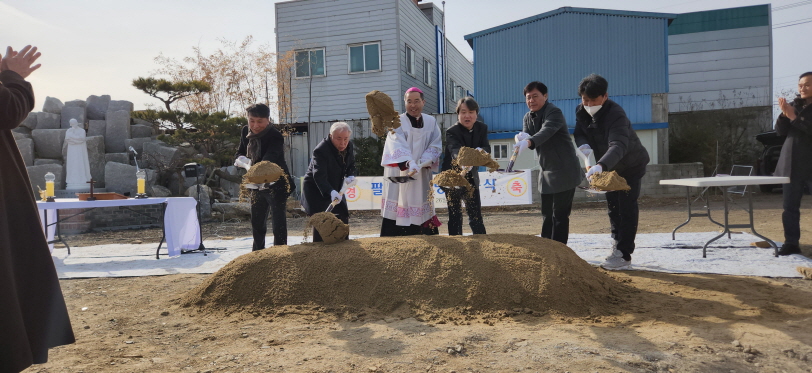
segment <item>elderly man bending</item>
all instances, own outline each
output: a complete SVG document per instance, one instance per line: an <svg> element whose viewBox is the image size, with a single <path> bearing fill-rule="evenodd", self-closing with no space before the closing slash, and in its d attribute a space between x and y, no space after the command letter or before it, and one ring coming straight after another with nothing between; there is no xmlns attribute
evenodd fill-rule
<svg viewBox="0 0 812 373"><path fill-rule="evenodd" d="M347 202L340 193L343 186L350 187L356 185L355 177L356 171L353 145L350 141L351 129L346 122L336 122L331 126L329 136L321 141L315 148L307 171L304 178L301 202L308 216L325 211L332 201L340 200L339 204L334 207L332 212L347 225L349 216ZM313 242L319 242L323 241L319 233L314 227L313 234Z"/></svg>

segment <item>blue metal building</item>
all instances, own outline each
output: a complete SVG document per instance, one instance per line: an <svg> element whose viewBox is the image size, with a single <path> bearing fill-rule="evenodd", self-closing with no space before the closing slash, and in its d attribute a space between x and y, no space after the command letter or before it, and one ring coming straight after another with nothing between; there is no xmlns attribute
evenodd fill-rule
<svg viewBox="0 0 812 373"><path fill-rule="evenodd" d="M571 129L575 124L575 108L580 102L577 92L577 86L581 79L591 73L601 74L609 81L609 95L625 109L636 130L654 130L667 128L668 57L668 26L676 16L672 14L565 7L464 36L474 52L474 94L481 107L481 113L492 132L514 132L521 130L521 119L527 111L522 90L528 82L538 80L549 86L549 100L561 108Z"/></svg>

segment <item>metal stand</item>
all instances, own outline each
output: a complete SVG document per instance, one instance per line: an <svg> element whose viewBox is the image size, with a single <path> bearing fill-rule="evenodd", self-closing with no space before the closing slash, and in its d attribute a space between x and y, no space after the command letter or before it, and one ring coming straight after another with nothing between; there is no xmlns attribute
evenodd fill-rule
<svg viewBox="0 0 812 373"><path fill-rule="evenodd" d="M62 219L58 219L58 210L56 210L57 218L55 222L48 224L48 209L44 210L44 225L47 239L48 226L55 225L55 234L58 239L49 241L46 242L49 244L60 242L66 246L69 256L71 253L70 248L68 244L61 236L59 225L60 222L66 221L72 218L86 213L91 210L95 209L95 207L91 208L84 208L82 212L68 216ZM166 239L165 224L165 218L167 202L163 202L161 205L161 221L160 225L162 230L162 237L156 252L156 259L159 259L158 253ZM121 206L122 208L144 216L151 217L151 216L138 211L136 211L125 206Z"/></svg>
<svg viewBox="0 0 812 373"><path fill-rule="evenodd" d="M774 250L774 256L778 257L778 249L776 244L771 240L757 232L754 226L752 191L748 189L744 192L748 195L748 208L746 210L749 216L749 224L729 224L729 213L730 209L728 197L728 188L724 187L722 188L724 204L724 225L713 220L710 215L709 199L706 203L707 214L691 214L691 208L690 187L686 187L687 192L688 210L688 220L675 228L672 233L672 240L674 240L677 229L688 224L692 217L701 216L707 216L710 221L725 228L722 233L706 242L703 247L703 258L706 258L706 254L707 248L710 244L726 235L731 239L731 228L736 229L741 229L746 228L751 230L752 234L766 241Z"/></svg>

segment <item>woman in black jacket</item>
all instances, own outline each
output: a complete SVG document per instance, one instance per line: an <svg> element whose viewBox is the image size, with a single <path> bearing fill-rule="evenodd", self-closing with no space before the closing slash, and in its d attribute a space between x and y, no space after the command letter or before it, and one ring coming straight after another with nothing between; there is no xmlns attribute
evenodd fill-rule
<svg viewBox="0 0 812 373"><path fill-rule="evenodd" d="M453 165L452 160L457 158L460 148L464 146L470 148L481 149L489 153L491 149L487 138L488 132L487 125L477 120L479 109L477 102L471 97L466 97L459 100L456 110L458 117L458 122L446 130L446 141L442 171L451 170L458 172L463 171L459 166ZM446 195L449 215L448 229L450 235L462 235L462 218L461 203L464 199L469 220L469 224L474 234L486 234L486 230L482 219L478 171L476 167L465 173L465 177L474 189L472 193L463 188L442 188Z"/></svg>
<svg viewBox="0 0 812 373"><path fill-rule="evenodd" d="M314 149L313 155L303 181L303 191L301 201L303 207L308 216L325 211L334 199L342 200L332 211L343 223L348 224L349 213L346 200L339 194L343 186L351 187L355 185L355 176L356 172L353 145L350 141L351 131L350 127L344 122L336 122L331 126L329 136L321 141ZM322 238L314 227L313 236L313 242L321 242Z"/></svg>

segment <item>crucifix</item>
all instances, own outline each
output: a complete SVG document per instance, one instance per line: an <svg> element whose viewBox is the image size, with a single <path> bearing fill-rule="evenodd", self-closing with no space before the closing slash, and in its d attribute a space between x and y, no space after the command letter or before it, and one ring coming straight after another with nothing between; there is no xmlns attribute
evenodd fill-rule
<svg viewBox="0 0 812 373"><path fill-rule="evenodd" d="M94 196L94 184L97 182L91 178L87 183L90 184L90 195L87 199L87 201L95 201L96 199Z"/></svg>

